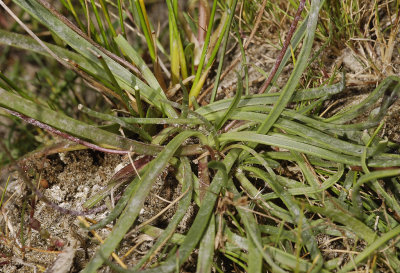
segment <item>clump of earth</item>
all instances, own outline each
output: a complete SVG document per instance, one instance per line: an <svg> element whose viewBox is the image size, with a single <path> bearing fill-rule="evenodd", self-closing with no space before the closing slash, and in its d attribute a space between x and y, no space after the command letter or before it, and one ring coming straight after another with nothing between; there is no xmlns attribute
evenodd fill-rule
<svg viewBox="0 0 400 273"><path fill-rule="evenodd" d="M15 273L32 272L37 269L41 270L52 267L53 263L60 263L60 258L68 249L71 256L68 272L79 272L93 255L100 243L93 235L84 228L82 223L76 215L66 213L46 204L35 196L27 186L17 171L9 172L10 179L5 200L0 216L1 234L7 234L0 246L2 272ZM86 201L100 193L108 184L123 160L121 156L85 150L60 153L40 158L33 158L23 161L24 170L48 200L60 207L80 212L84 211L84 205ZM153 217L181 194L181 185L171 177L165 175L156 181L147 199L137 222L143 222ZM117 254L122 256L134 245L138 244L137 248L123 261L128 265L133 265L151 246L155 238L136 232L123 241ZM93 223L104 218L116 203L118 197L125 187L123 185L113 191L114 200L108 197L97 205L105 208L101 211L86 216L86 221ZM172 207L151 223L155 226L165 228L174 212L175 206ZM186 232L185 221L189 222L194 211L192 206L177 231ZM104 240L112 229L112 224L95 232Z"/></svg>

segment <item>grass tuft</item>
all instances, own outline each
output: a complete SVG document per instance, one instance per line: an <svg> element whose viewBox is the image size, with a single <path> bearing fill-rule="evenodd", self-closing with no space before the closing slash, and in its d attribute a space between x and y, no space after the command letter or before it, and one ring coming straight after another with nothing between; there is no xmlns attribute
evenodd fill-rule
<svg viewBox="0 0 400 273"><path fill-rule="evenodd" d="M64 8L59 10L44 0L14 0L7 5L1 0L0 4L17 23L12 26L0 19L0 43L5 57L0 57L0 98L1 116L10 119L0 123L6 133L0 163L7 168L26 159L26 140L31 145L43 144L33 155L88 149L125 155L130 163L117 172L106 187L83 204L86 211L74 213L53 203L41 192L48 189L35 189L23 171L24 180L37 195L24 195L17 233L8 231L12 225L1 218L0 236L7 242L17 242L25 252L32 235L24 217L31 211L31 221L36 202L42 202L74 216L98 212L96 205L104 202L110 213L95 224L82 217L76 218L100 241L96 251L84 249L92 254L80 269L84 273L93 273L106 266L117 272L284 272L348 272L352 270L384 272L395 271L400 267L398 239L400 215L399 196L400 159L398 143L384 135L388 117L395 108L400 92L400 79L394 59L398 60L396 39L400 24L399 1L379 1L369 4L364 1L253 1L221 0L191 2L183 6L176 0L167 0L165 4L165 26L154 21L153 3L141 0L119 1L61 1ZM152 217L143 220L141 212L153 195L152 190L160 181L166 184L170 180L176 182L179 194ZM35 61L37 80L24 84L24 68L13 61L19 51ZM131 258L139 244L123 248L132 234L152 239L152 244ZM351 100L353 90L369 85L368 94L350 106L339 105L342 101ZM9 187L9 176L1 195L0 206L3 211L8 209L4 200ZM257 54L255 49L267 44L276 51ZM59 139L77 144L56 148L53 143ZM168 211L172 213L165 223L159 224L156 220ZM115 206L108 206L110 199L114 203L114 187L120 195ZM273 66L263 65L269 53L274 57ZM227 89L225 78L231 72L236 75ZM108 229L108 237L102 240L100 233ZM21 121L29 123L31 127L21 129ZM252 78L262 74L261 81ZM334 54L341 57L332 61ZM14 10L23 10L18 16Z"/></svg>

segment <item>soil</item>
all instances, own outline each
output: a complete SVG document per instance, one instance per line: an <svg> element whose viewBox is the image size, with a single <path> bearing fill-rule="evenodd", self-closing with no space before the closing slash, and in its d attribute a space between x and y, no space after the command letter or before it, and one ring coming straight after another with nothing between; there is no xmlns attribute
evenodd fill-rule
<svg viewBox="0 0 400 273"><path fill-rule="evenodd" d="M45 268L51 265L64 248L70 244L77 244L75 263L70 266L79 271L86 261L88 255L93 254L97 243L88 236L88 232L81 228L76 216L66 214L47 206L44 202L32 197L32 193L28 196L25 184L19 177L18 173L14 172L7 191L10 196L9 200L3 208L2 220L7 222L9 231L13 230L15 241L2 244L2 252L12 258L9 264L2 267L5 272L32 272L32 265L39 265ZM84 202L89 198L99 193L101 189L105 187L114 173L114 169L121 161L120 156L87 151L77 151L64 154L58 154L35 160L26 163L26 168L36 177L32 180L36 183L39 179L48 183L43 191L47 198L61 207L82 211ZM25 227L24 244L21 240L21 212L24 206L26 207L23 223ZM94 220L98 220L105 216L104 212L90 217ZM98 231L103 238L107 235L107 229ZM33 199L37 201L33 209L31 204ZM25 264L19 262L16 258L23 260ZM36 221L35 227L29 224Z"/></svg>
<svg viewBox="0 0 400 273"><path fill-rule="evenodd" d="M13 171L7 191L6 202L0 215L0 222L7 223L8 234L15 240L0 243L0 252L6 255L3 260L2 272L32 272L33 268L50 268L57 258L73 245L73 261L70 265L70 271L64 272L79 272L98 248L99 243L82 225L75 215L66 214L48 205L31 194L20 177L17 171ZM116 172L116 168L125 159L120 156L87 150L66 152L24 162L28 174L33 174L31 178L33 182L39 181L45 196L60 207L82 212L84 203L92 197L100 193ZM155 183L138 219L138 223L143 222L153 217L181 194L181 185L165 172ZM122 256L137 244L135 251L123 261L128 265L134 265L152 245L154 238L144 234L140 235L136 232L127 237L120 246L118 254ZM165 228L176 210L175 205L153 221L152 225L161 228ZM184 232L190 223L194 210L193 206L188 212L177 231ZM89 215L85 218L92 222L101 220L108 214L109 208L104 211ZM96 231L101 238L106 238L110 231L109 227ZM21 219L23 219L24 233L21 236ZM113 193L115 197L121 191L121 187ZM34 199L35 205L31 206ZM24 211L24 217L20 214ZM110 203L110 199L105 199Z"/></svg>

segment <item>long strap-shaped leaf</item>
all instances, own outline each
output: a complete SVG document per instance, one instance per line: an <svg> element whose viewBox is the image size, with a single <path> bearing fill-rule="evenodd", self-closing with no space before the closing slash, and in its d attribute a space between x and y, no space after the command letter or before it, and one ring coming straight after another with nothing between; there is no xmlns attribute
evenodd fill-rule
<svg viewBox="0 0 400 273"><path fill-rule="evenodd" d="M268 264L272 268L274 272L278 272L282 273L287 272L280 268L273 260L271 256L269 251L265 251L263 244L261 241L261 232L255 219L253 213L250 213L251 209L247 208L246 209L241 206L236 206L236 210L237 209L247 233L248 249L249 254L248 259L249 272L261 272L262 264L261 256L263 257ZM236 198L240 198L240 195L236 188L233 184L232 180L229 180L228 187L229 191L234 193Z"/></svg>
<svg viewBox="0 0 400 273"><path fill-rule="evenodd" d="M213 214L210 220L209 219L209 224L207 229L200 244L199 251L198 261L197 262L196 273L206 273L211 272L214 255L215 231L215 218Z"/></svg>
<svg viewBox="0 0 400 273"><path fill-rule="evenodd" d="M165 111L168 116L173 117L177 116L174 110L171 106L164 104L163 105L158 102L161 99L167 99L161 88L155 89L151 88L146 84L115 61L102 52L59 19L47 9L35 0L14 0L14 2L33 16L37 20L59 36L64 41L67 43L80 54L94 63L98 62L97 58L93 53L93 51L102 56L117 80L121 87L134 94L133 86L138 86L145 98L151 103L160 109Z"/></svg>
<svg viewBox="0 0 400 273"><path fill-rule="evenodd" d="M136 141L108 132L74 119L43 106L34 103L4 90L0 88L0 106L17 112L49 125L55 128L63 131L67 133L92 142L101 145L116 148L114 149L130 150L139 154L156 155L163 149L161 146L146 144Z"/></svg>
<svg viewBox="0 0 400 273"><path fill-rule="evenodd" d="M149 164L149 167L135 189L130 199L126 208L116 224L105 242L101 246L82 273L95 273L97 270L111 254L119 244L129 229L135 221L149 193L152 186L158 177L165 168L169 161L177 150L187 138L194 136L200 136L198 132L188 131L184 131L172 139L162 152Z"/></svg>
<svg viewBox="0 0 400 273"><path fill-rule="evenodd" d="M317 242L311 229L309 223L305 217L304 217L302 209L289 193L290 192L285 191L283 187L273 179L269 179L265 172L258 168L253 168L255 175L267 182L273 190L280 198L285 204L289 210L292 216L295 223L303 228L301 232L301 236L303 241L311 255L312 259L315 261L314 268L310 269L310 272L318 273L322 267L323 263L323 258L317 244Z"/></svg>
<svg viewBox="0 0 400 273"><path fill-rule="evenodd" d="M343 123L363 113L366 109L372 105L389 90L390 93L394 92L399 93L400 91L400 77L396 76L389 76L383 80L375 90L364 100L360 103L356 105L352 105L343 110L339 113L331 117L324 120L326 122Z"/></svg>
<svg viewBox="0 0 400 273"><path fill-rule="evenodd" d="M133 62L136 65L143 75L144 78L147 82L152 88L157 89L161 88L156 78L144 61L140 56L128 42L123 36L119 35L118 36L114 38L114 39L117 44L124 52Z"/></svg>
<svg viewBox="0 0 400 273"><path fill-rule="evenodd" d="M338 83L333 85L325 86L315 88L300 90L296 91L293 95L292 100L293 102L306 101L315 99L327 96L331 96L338 93L342 92L344 90L345 84L343 80ZM276 103L279 97L283 93L280 92L276 93L270 93L258 95L250 95L242 97L237 105L238 108L248 106L264 106L268 104L272 104ZM232 103L235 98L228 98L203 106L196 110L197 113L204 115L208 115L214 112L222 111L226 111Z"/></svg>
<svg viewBox="0 0 400 273"><path fill-rule="evenodd" d="M318 207L305 204L306 208L312 212L318 213L327 217L333 221L340 223L346 226L360 238L364 239L368 244L372 244L375 240L377 236L375 232L370 229L369 227L359 220L355 218L352 214L345 209L340 206L338 202L332 199L326 207Z"/></svg>
<svg viewBox="0 0 400 273"><path fill-rule="evenodd" d="M317 23L320 6L320 0L314 0L311 2L311 6L309 14L309 20L307 26L307 32L306 32L302 48L295 66L293 71L290 76L289 79L282 92L272 111L270 112L268 117L258 129L258 133L264 134L268 132L279 117L286 106L290 101L297 85L303 72L307 66L308 57L309 57L314 39L314 36Z"/></svg>
<svg viewBox="0 0 400 273"><path fill-rule="evenodd" d="M214 206L221 188L226 184L226 173L222 170L218 170L204 197L199 211L194 221L183 242L177 252L177 255L170 258L161 266L151 269L140 271L143 273L160 273L173 272L176 268L177 265L181 265L186 261L202 237L204 232L208 225L208 222L214 209ZM236 149L232 149L228 154L223 161L226 168L226 172L228 172L239 155L240 150Z"/></svg>
<svg viewBox="0 0 400 273"><path fill-rule="evenodd" d="M178 207L168 226L157 239L157 240L151 248L143 257L134 267L136 270L143 266L147 260L153 256L156 252L160 250L163 245L167 243L172 236L187 211L192 199L193 184L192 177L192 173L190 165L189 159L185 157L181 157L181 162L178 171L177 178L182 185L182 192L188 191L186 195L179 202Z"/></svg>
<svg viewBox="0 0 400 273"><path fill-rule="evenodd" d="M344 173L344 168L342 164L340 164L337 173L333 175L328 179L319 187L310 187L292 188L288 189L288 192L292 195L304 195L308 194L319 193L324 191L328 189L336 183ZM279 196L275 193L268 193L264 195L263 194L263 198L267 200L275 198L279 198ZM246 165L243 169L250 170L250 172L252 167L246 167Z"/></svg>
<svg viewBox="0 0 400 273"><path fill-rule="evenodd" d="M349 271L352 269L361 262L372 255L372 253L376 251L381 247L386 244L387 245L389 241L390 240L396 236L398 236L400 232L400 226L397 226L377 239L370 245L367 247L359 254L354 258L354 261L349 262L339 271L337 272L344 273ZM394 269L398 270L398 267Z"/></svg>
<svg viewBox="0 0 400 273"><path fill-rule="evenodd" d="M330 150L322 148L303 142L293 139L295 138L282 135L265 135L259 134L249 131L244 131L242 132L231 132L220 135L219 140L221 143L225 141L229 142L236 141L240 141L255 142L255 143L268 145L296 151L321 158L349 165L359 165L361 161L360 156L352 156L334 152ZM373 167L387 167L398 166L400 163L400 157L397 155L387 154L383 154L372 158L368 161L368 166Z"/></svg>
<svg viewBox="0 0 400 273"><path fill-rule="evenodd" d="M0 30L0 44L16 47L24 50L31 51L47 56L51 57L49 53L36 41L32 38L28 36L11 32ZM58 56L63 59L67 59L72 61L78 64L86 70L97 76L101 76L105 78L107 75L100 66L96 65L97 61L95 63L85 58L81 55L61 47L48 43L44 42L45 45Z"/></svg>

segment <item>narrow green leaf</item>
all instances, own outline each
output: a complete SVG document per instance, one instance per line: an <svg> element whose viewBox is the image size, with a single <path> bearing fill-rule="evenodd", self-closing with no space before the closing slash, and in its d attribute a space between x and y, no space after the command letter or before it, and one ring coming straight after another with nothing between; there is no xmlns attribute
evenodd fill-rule
<svg viewBox="0 0 400 273"><path fill-rule="evenodd" d="M215 230L215 217L213 214L211 218L209 221L208 227L200 243L198 260L197 262L196 273L206 273L211 272L213 259L214 255Z"/></svg>
<svg viewBox="0 0 400 273"><path fill-rule="evenodd" d="M396 94L400 92L400 77L396 76L389 76L383 80L373 92L364 100L360 103L354 106L354 105L329 118L325 119L325 122L343 123L351 119L360 114L374 103L381 97L382 97L386 90L396 90Z"/></svg>
<svg viewBox="0 0 400 273"><path fill-rule="evenodd" d="M137 116L137 114L132 107L131 102L127 95L126 94L121 88L113 74L102 56L97 54L95 51L94 54L100 62L104 70L108 76L110 80L110 81L113 85L115 92L119 95L131 114L131 115L136 116Z"/></svg>
<svg viewBox="0 0 400 273"><path fill-rule="evenodd" d="M77 137L88 140L96 144L114 148L115 149L130 150L139 154L157 155L163 148L159 146L155 145L146 144L123 137L87 124L83 122L76 120L43 106L34 103L4 90L0 88L0 95L2 99L0 102L0 106L20 113L49 125L57 129Z"/></svg>
<svg viewBox="0 0 400 273"><path fill-rule="evenodd" d="M354 268L357 264L358 265L364 260L369 257L382 246L387 245L388 241L396 236L400 235L400 226L395 227L395 228L376 239L359 254L354 258L354 262L353 260L349 261L340 271L337 272L343 273L347 272Z"/></svg>
<svg viewBox="0 0 400 273"><path fill-rule="evenodd" d="M139 127L133 126L135 125L130 124L123 120L117 117L107 114L98 112L91 109L80 104L78 107L79 110L93 117L98 118L100 119L114 122L131 131L137 134L143 139L150 142L152 141L152 137L145 131Z"/></svg>
<svg viewBox="0 0 400 273"><path fill-rule="evenodd" d="M310 272L319 272L323 265L323 258L320 252L315 238L310 227L310 225L304 215L299 205L289 193L283 189L283 188L275 179L270 179L266 173L260 169L256 168L252 168L252 170L257 176L265 181L270 185L273 190L285 204L293 218L293 222L302 227L301 234L302 243L306 246L311 255L312 259L315 260L315 267Z"/></svg>
<svg viewBox="0 0 400 273"><path fill-rule="evenodd" d="M364 223L357 219L349 212L344 208L339 206L337 202L329 202L332 204L328 207L321 207L306 205L306 208L311 211L325 216L331 219L336 222L340 223L346 226L350 229L360 238L364 240L369 244L373 243L377 235L367 226Z"/></svg>
<svg viewBox="0 0 400 273"><path fill-rule="evenodd" d="M97 59L92 52L94 51L101 55L114 75L121 87L134 95L134 87L137 85L148 102L154 105L159 109L163 111L170 117L176 117L177 115L175 111L170 105L164 104L163 105L159 104L161 98L165 99L165 96L161 90L152 88L147 85L125 68L95 47L83 33L78 33L63 22L43 6L35 0L14 0L14 2L33 16L34 18L54 32L80 54L94 63L97 63Z"/></svg>
<svg viewBox="0 0 400 273"><path fill-rule="evenodd" d="M203 46L200 60L192 87L192 88L189 94L189 103L192 103L192 98L196 99L199 94L201 87L198 86L200 85L202 86L204 82L201 80L201 76L203 71L203 68L209 45L212 30L213 30L214 19L217 5L217 0L213 0L213 4L209 18L209 22L205 39ZM208 74L208 69L206 68L203 74L203 75Z"/></svg>
<svg viewBox="0 0 400 273"><path fill-rule="evenodd" d="M148 164L148 168L142 177L139 183L131 197L123 213L118 220L105 242L101 245L99 249L82 272L83 273L95 273L97 270L111 254L116 248L136 219L153 184L164 169L176 151L188 137L199 135L199 132L185 131L173 138L165 148L155 159Z"/></svg>
<svg viewBox="0 0 400 273"><path fill-rule="evenodd" d="M110 17L108 10L108 9L104 0L99 0L103 13L104 16L107 22L109 29L111 32L113 36L113 37L117 36L116 32L112 23Z"/></svg>
<svg viewBox="0 0 400 273"><path fill-rule="evenodd" d="M153 61L154 61L156 57L153 39L150 27L148 24L146 10L141 7L145 8L139 2L139 0L129 0L134 2L136 10L140 20L140 24L144 35L146 40L147 45L149 50L149 53Z"/></svg>
<svg viewBox="0 0 400 273"><path fill-rule="evenodd" d="M342 164L340 164L337 173L329 178L323 183L318 187L310 187L292 188L288 189L288 192L292 195L307 195L316 193L320 193L328 189L334 185L340 179L344 172L344 168ZM278 198L279 196L275 194L269 193L262 196L267 200L274 198ZM251 167L243 167L243 169L250 171L252 170Z"/></svg>
<svg viewBox="0 0 400 273"><path fill-rule="evenodd" d="M237 74L237 88L236 93L234 99L229 107L221 118L217 121L216 122L216 127L215 125L216 130L222 129L221 128L230 117L235 109L240 100L243 90L243 88L241 76L238 72Z"/></svg>
<svg viewBox="0 0 400 273"><path fill-rule="evenodd" d="M269 114L267 118L260 126L257 131L258 133L265 134L268 132L279 117L286 106L290 101L292 97L295 90L296 86L300 79L301 75L305 69L308 63L307 63L311 50L314 39L315 30L317 25L318 17L320 6L320 0L313 0L311 4L305 37L303 43L302 48L297 61L293 70L282 92L274 106L272 110Z"/></svg>
<svg viewBox="0 0 400 273"><path fill-rule="evenodd" d="M143 75L144 79L146 80L150 87L151 87L159 92L165 98L166 98L164 93L156 78L139 54L137 52L128 42L122 35L118 35L118 36L114 38L114 39L117 44L122 50L131 60L135 65L140 70Z"/></svg>
<svg viewBox="0 0 400 273"><path fill-rule="evenodd" d="M142 118L134 118L130 117L124 118L123 117L118 119L122 120L124 123L139 124L159 124L188 125L197 125L204 124L204 122L198 119L190 118L148 118L150 117Z"/></svg>
<svg viewBox="0 0 400 273"><path fill-rule="evenodd" d="M134 267L135 270L137 270L157 251L159 251L162 246L168 242L173 235L177 227L186 213L188 208L191 203L193 187L192 174L189 161L186 157L182 157L178 170L177 178L182 185L182 193L187 192L185 196L179 202L178 207L173 217L169 223L167 228L163 231L157 239L157 241L151 248L143 257Z"/></svg>
<svg viewBox="0 0 400 273"><path fill-rule="evenodd" d="M110 47L108 39L101 19L99 14L94 0L90 0L95 16L98 26L99 29L102 37L103 38L103 42L106 48L110 50Z"/></svg>
<svg viewBox="0 0 400 273"><path fill-rule="evenodd" d="M226 141L240 141L255 142L255 143L268 145L296 151L312 155L326 159L346 164L356 165L360 162L358 157L351 156L335 153L329 150L307 144L301 142L295 141L283 135L275 136L264 135L246 131L247 132L233 132L227 133L220 135L219 139L221 142Z"/></svg>
<svg viewBox="0 0 400 273"><path fill-rule="evenodd" d="M182 89L183 94L182 105L181 117L183 118L187 118L188 113L189 109L189 94L186 87L180 79L180 85Z"/></svg>
<svg viewBox="0 0 400 273"><path fill-rule="evenodd" d="M210 103L213 103L215 99L219 85L221 72L222 72L222 66L223 68L225 54L229 38L230 32L230 28L232 24L232 20L234 16L237 3L237 0L234 0L231 7L227 7L227 13L229 14L229 18L227 24L228 27L225 31L224 35L220 35L224 37L224 40L219 61L217 72L215 78L214 86L211 94Z"/></svg>
<svg viewBox="0 0 400 273"><path fill-rule="evenodd" d="M328 86L324 86L316 88L300 90L296 91L293 96L292 101L295 102L306 101L316 99L323 97L333 95L342 92L344 89L344 83L343 81L336 84ZM276 103L279 97L283 93L279 92L278 93L244 96L243 95L238 104L239 108L247 106L264 106ZM234 98L228 98L223 100L211 103L196 110L196 112L200 114L205 115L220 111L225 111L231 104Z"/></svg>
<svg viewBox="0 0 400 273"><path fill-rule="evenodd" d="M400 169L391 169L387 170L377 171L371 172L362 176L358 179L356 184L353 187L352 196L352 200L355 211L358 217L362 217L362 202L361 197L359 193L361 187L364 183L378 179L389 177L399 176L400 174Z"/></svg>
<svg viewBox="0 0 400 273"><path fill-rule="evenodd" d="M121 29L122 34L126 39L126 33L124 21L124 16L122 8L123 2L122 0L117 0L118 14L120 27Z"/></svg>
<svg viewBox="0 0 400 273"><path fill-rule="evenodd" d="M203 199L202 204L198 213L182 244L179 248L176 255L170 258L160 266L152 269L142 270L143 273L173 272L176 268L176 264L181 265L185 262L201 239L208 225L208 222L214 209L215 202L222 187L226 182L224 180L224 176L221 170L215 175ZM239 155L239 150L234 149L229 152L223 161L228 172ZM179 261L175 261L178 257Z"/></svg>

